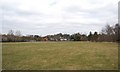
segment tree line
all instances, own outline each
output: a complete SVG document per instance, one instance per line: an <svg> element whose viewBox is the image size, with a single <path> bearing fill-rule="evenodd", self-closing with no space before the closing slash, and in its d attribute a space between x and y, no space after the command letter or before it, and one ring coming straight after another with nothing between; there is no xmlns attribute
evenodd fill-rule
<svg viewBox="0 0 120 72"><path fill-rule="evenodd" d="M90 31L88 35L85 34L75 33L71 35L69 34L64 34L60 33L52 35L48 35L43 37L38 35L34 35L22 36L21 32L19 31L14 32L13 30L9 30L8 34L2 34L1 37L2 35L2 40L0 41L5 42L28 42L43 41L85 41L100 42L106 42L104 41L109 42L119 42L120 40L120 36L119 38L120 34L120 25L118 24L113 25L115 26L111 26L107 24L101 31L100 33L96 32L93 33L91 32Z"/></svg>

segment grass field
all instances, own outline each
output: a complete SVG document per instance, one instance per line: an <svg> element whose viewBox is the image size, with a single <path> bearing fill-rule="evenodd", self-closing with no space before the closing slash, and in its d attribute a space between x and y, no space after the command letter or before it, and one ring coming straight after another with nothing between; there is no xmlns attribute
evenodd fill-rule
<svg viewBox="0 0 120 72"><path fill-rule="evenodd" d="M2 52L2 60L3 60L2 64L2 68L8 70L41 70L45 69L56 70L110 70L117 69L118 67L118 47L117 43L98 42L39 42L29 43L31 42L23 43L19 43L15 42L17 43L3 43Z"/></svg>

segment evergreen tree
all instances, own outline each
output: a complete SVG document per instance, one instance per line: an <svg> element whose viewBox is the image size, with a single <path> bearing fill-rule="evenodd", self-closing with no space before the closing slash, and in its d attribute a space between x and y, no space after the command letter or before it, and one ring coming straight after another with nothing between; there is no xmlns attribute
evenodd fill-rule
<svg viewBox="0 0 120 72"><path fill-rule="evenodd" d="M88 41L92 41L92 33L91 30L88 36Z"/></svg>

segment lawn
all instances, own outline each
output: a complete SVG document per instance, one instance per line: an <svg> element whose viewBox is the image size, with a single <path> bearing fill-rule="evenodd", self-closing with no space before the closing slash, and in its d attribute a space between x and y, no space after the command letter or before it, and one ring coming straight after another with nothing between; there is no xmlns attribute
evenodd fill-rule
<svg viewBox="0 0 120 72"><path fill-rule="evenodd" d="M11 70L49 70L47 69L52 70L110 70L117 69L118 67L118 47L117 43L105 42L28 42L24 43L20 42L21 43L15 42L17 43L3 43L2 46L2 69Z"/></svg>

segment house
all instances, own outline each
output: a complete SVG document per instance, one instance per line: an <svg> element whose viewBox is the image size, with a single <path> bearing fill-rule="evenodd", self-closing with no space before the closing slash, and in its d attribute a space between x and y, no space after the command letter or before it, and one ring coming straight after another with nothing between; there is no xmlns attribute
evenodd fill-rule
<svg viewBox="0 0 120 72"><path fill-rule="evenodd" d="M67 39L62 37L60 37L60 41L67 41Z"/></svg>

